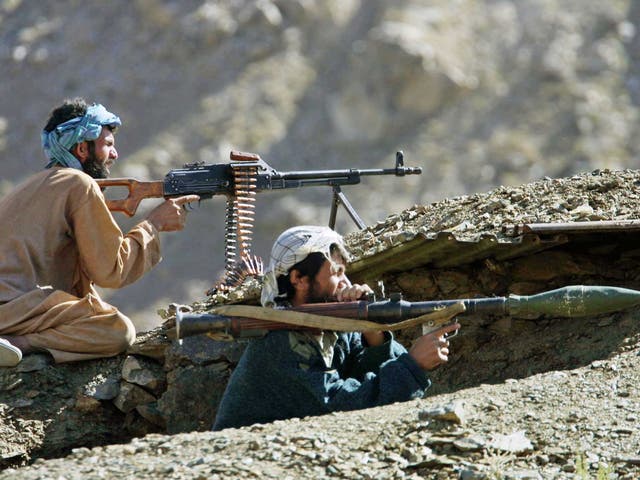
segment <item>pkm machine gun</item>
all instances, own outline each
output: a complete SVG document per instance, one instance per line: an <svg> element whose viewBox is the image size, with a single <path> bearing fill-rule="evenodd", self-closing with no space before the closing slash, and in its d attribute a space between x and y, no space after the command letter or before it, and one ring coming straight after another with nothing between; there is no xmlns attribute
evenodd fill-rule
<svg viewBox="0 0 640 480"><path fill-rule="evenodd" d="M330 186L333 194L329 222L330 227L334 229L338 208L341 204L359 228L363 229L365 225L341 190L341 186L359 184L363 176L382 175L402 176L422 173L421 167L405 167L402 152L396 152L395 168L371 169L352 169L293 171L279 171L270 166L256 154L232 151L229 163L213 164L196 163L186 165L182 168L170 170L162 181L141 181L131 178L120 178L96 180L101 187L126 187L129 194L124 198L107 200L108 209L133 216L144 198L175 197L196 193L203 200L218 195L227 196L225 223L225 274L213 289L222 289L241 283L242 269L239 260L250 258L255 216L255 197L258 192L316 186Z"/></svg>

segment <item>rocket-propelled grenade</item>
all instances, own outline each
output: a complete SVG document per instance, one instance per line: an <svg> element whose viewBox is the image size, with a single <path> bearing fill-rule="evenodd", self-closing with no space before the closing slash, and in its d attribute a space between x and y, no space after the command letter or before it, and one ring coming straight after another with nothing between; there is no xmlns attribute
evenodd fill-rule
<svg viewBox="0 0 640 480"><path fill-rule="evenodd" d="M388 299L373 302L365 301L308 304L290 309L298 312L357 320L364 320L381 324L381 330L386 325L393 324L432 313L455 304L463 303L465 310L457 315L471 314L506 315L521 318L533 318L543 316L572 318L605 314L640 305L640 291L618 287L573 285L528 296L518 295L510 295L506 297L493 297L411 302L403 300L398 294ZM176 319L178 338L215 331L224 332L234 337L259 336L270 330L283 329L298 329L305 328L276 321L205 313L191 313L179 312Z"/></svg>
<svg viewBox="0 0 640 480"><path fill-rule="evenodd" d="M378 321L378 314L382 319L389 313L395 319L411 318L460 301L465 305L467 314L501 314L521 318L539 317L543 315L572 318L598 315L626 309L640 304L640 291L618 287L604 286L593 286L573 285L528 296L512 295L505 297L496 297L417 302L407 302L400 300L396 306L393 301L375 302L369 305L369 315L368 319ZM392 314L394 307L402 311L400 316Z"/></svg>

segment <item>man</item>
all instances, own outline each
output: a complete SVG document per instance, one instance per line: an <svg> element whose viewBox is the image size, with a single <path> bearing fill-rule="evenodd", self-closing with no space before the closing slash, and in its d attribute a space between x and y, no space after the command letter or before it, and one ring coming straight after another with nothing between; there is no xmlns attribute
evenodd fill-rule
<svg viewBox="0 0 640 480"><path fill-rule="evenodd" d="M426 373L448 360L448 342L444 335L461 327L456 322L419 338L408 352L386 332L342 333L328 332L272 331L264 337L249 344L231 377L219 407L213 430L236 427L295 417L324 414L332 411L361 409L421 397L430 384ZM281 234L272 248L269 268L265 274L261 301L264 306L288 306L329 301L352 301L360 299L372 290L366 285L351 284L345 274L345 264L348 258L341 237L328 227L303 226L290 229Z"/></svg>
<svg viewBox="0 0 640 480"><path fill-rule="evenodd" d="M102 192L94 179L107 177L110 169L117 159L114 134L121 120L101 105L88 105L81 97L65 102L53 110L42 134L42 144L49 161L46 169L30 177L0 201L0 225L4 226L0 240L0 366L16 366L24 354L41 351L50 353L57 363L112 356L121 353L135 340L135 329L130 319L99 298L94 286L118 288L137 280L161 260L159 232L182 230L187 215L181 205L199 198L193 195L167 200L150 212L148 216L124 235L108 210Z"/></svg>

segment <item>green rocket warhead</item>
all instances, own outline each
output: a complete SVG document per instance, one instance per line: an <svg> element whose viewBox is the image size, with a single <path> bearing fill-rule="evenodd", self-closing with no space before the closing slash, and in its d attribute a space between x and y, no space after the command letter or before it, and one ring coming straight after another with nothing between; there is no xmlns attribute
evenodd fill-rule
<svg viewBox="0 0 640 480"><path fill-rule="evenodd" d="M514 316L546 315L550 316L571 317L593 316L625 309L640 304L640 291L617 287L603 286L579 286L569 286L529 296L510 295L508 298L509 312Z"/></svg>
<svg viewBox="0 0 640 480"><path fill-rule="evenodd" d="M512 295L505 297L495 297L415 302L409 302L399 299L371 303L368 307L368 319L383 322L388 319L412 318L460 301L465 305L467 313L509 315L514 317L527 318L543 316L572 317L594 316L626 309L640 304L640 291L617 287L605 286L590 286L575 285L560 288L528 296Z"/></svg>

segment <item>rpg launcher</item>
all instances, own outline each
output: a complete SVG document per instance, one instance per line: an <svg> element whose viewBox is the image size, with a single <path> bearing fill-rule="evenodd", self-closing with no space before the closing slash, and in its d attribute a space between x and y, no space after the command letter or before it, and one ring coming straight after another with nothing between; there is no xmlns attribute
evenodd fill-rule
<svg viewBox="0 0 640 480"><path fill-rule="evenodd" d="M97 179L100 188L117 187L128 189L127 197L105 200L110 210L124 213L129 216L133 216L142 200L146 198L169 198L192 194L199 195L201 199L208 199L220 194L227 197L225 225L225 275L220 285L232 286L241 283L240 273L242 269L239 259L250 257L255 213L255 196L258 192L317 186L327 186L332 188L333 196L329 221L329 226L334 229L338 207L342 205L361 230L366 226L342 191L341 186L359 184L363 176L393 175L400 177L422 173L421 167L405 167L403 153L397 151L395 168L371 169L352 169L293 171L277 171L260 158L258 154L231 151L229 163L213 164L188 164L183 168L170 170L162 181L141 181L131 178Z"/></svg>
<svg viewBox="0 0 640 480"><path fill-rule="evenodd" d="M603 286L568 286L528 296L512 295L501 297L411 302L403 300L398 296L379 301L364 301L310 304L291 309L281 310L239 305L218 306L209 313L176 312L176 335L179 339L198 334L206 333L218 339L230 339L262 336L271 330L332 330L337 331L396 330L422 324L424 334L451 321L455 316L463 314L508 315L520 318L536 318L542 316L574 318L604 314L640 305L640 291L617 287Z"/></svg>

